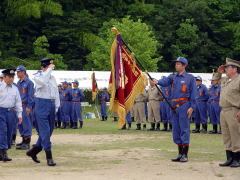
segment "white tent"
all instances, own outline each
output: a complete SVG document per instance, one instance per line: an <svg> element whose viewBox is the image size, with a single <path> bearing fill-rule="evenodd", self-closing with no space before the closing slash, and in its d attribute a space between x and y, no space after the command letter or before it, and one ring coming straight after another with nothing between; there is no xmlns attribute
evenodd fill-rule
<svg viewBox="0 0 240 180"><path fill-rule="evenodd" d="M71 81L78 80L79 82L79 87L83 89L91 89L92 87L92 81L91 79L92 71L59 71L55 70L57 71L53 71L53 75L54 75L57 81L57 83L60 83L64 81L73 82ZM95 75L99 90L100 89L101 89L108 86L109 81L110 73L109 71L95 71ZM208 88L210 85L210 80L212 76L212 74L210 73L191 73L195 76L199 76L202 77L203 81L203 85L204 83ZM159 79L163 76L167 76L171 73L156 73L150 73L150 75L154 78ZM31 80L37 71L35 70L28 70L27 73L29 76ZM19 79L15 78L15 82Z"/></svg>

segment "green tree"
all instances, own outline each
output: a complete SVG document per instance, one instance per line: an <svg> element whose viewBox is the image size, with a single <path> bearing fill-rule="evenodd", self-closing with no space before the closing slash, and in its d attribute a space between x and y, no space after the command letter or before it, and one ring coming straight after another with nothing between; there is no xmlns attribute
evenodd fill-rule
<svg viewBox="0 0 240 180"><path fill-rule="evenodd" d="M99 31L98 37L96 37L95 44L91 49L91 53L87 57L87 65L85 66L85 70L91 70L92 67L98 70L111 70L110 61L110 50L112 42L113 42L114 36L111 32L111 27L114 26L118 29L121 34L123 39L127 42L129 46L144 66L148 71L157 71L157 63L162 59L156 55L157 46L161 46L156 40L152 31L148 25L144 23L140 20L136 21L131 20L130 17L126 17L119 20L115 19L112 19L108 22L103 23L103 27Z"/></svg>
<svg viewBox="0 0 240 180"><path fill-rule="evenodd" d="M62 7L59 3L55 2L52 0L10 0L6 0L7 4L7 6L6 10L9 15L17 17L21 17L28 18L32 17L37 18L41 18L42 16L42 14L47 13L53 15L61 15L63 14Z"/></svg>

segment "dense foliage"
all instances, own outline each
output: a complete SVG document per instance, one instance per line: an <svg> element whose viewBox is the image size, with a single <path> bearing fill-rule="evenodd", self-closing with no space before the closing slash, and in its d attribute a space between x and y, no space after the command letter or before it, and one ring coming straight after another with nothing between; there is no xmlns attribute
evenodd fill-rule
<svg viewBox="0 0 240 180"><path fill-rule="evenodd" d="M191 72L210 72L224 61L227 56L235 59L240 60L240 0L129 0L90 0L86 1L78 0L1 0L0 5L0 69L21 64L26 66L30 69L38 69L37 59L48 56L54 56L57 60L58 69L81 70L109 70L109 53L111 44L113 37L110 33L111 26L117 26L124 39L128 42L136 55L143 63L148 70L153 71L169 71L174 69L170 61L181 55L189 59L190 63L189 68Z"/></svg>

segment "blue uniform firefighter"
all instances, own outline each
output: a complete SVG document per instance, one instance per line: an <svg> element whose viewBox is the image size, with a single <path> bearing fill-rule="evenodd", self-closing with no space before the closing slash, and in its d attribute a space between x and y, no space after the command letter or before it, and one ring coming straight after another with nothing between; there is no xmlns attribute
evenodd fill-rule
<svg viewBox="0 0 240 180"><path fill-rule="evenodd" d="M16 128L15 116L17 115L19 123L20 125L22 121L22 103L19 91L16 85L13 84L16 69L6 69L2 71L4 77L2 82L0 82L0 161L11 161L12 159L8 157L7 150L11 148L12 134L14 125Z"/></svg>
<svg viewBox="0 0 240 180"><path fill-rule="evenodd" d="M126 122L121 129L123 130L127 129L129 129L127 130L131 129L132 119L130 110L126 115ZM128 128L127 128L126 124L128 124Z"/></svg>
<svg viewBox="0 0 240 180"><path fill-rule="evenodd" d="M177 60L174 60L177 73L171 74L167 77L159 80L159 81L154 80L155 83L161 86L166 87L171 86L171 91L169 96L169 100L170 100L174 110L171 111L171 115L173 128L172 133L173 131L173 140L178 146L178 154L177 158L171 160L177 162L188 162L188 154L190 139L190 121L191 115L196 104L195 96L196 94L196 86L195 79L192 75L187 73L184 69L187 67L188 63L187 59L183 57L178 57Z"/></svg>
<svg viewBox="0 0 240 180"><path fill-rule="evenodd" d="M23 113L22 114L23 121L22 122L18 127L20 134L22 138L22 142L16 145L16 149L23 150L29 149L30 147L31 138L32 134L32 121L31 116L34 100L34 85L32 81L27 77L26 72L26 68L23 66L18 66L17 69L17 75L19 79L19 80L17 83L17 84L20 94L22 102Z"/></svg>
<svg viewBox="0 0 240 180"><path fill-rule="evenodd" d="M77 122L78 123L79 120L80 125L79 129L80 128L84 127L83 126L82 109L81 104L82 101L85 97L81 89L79 87L78 89L79 83L76 79L73 83L74 88L72 90L72 111L71 116L72 114L73 127L71 128L76 129L78 128Z"/></svg>
<svg viewBox="0 0 240 180"><path fill-rule="evenodd" d="M201 132L203 133L207 133L207 122L208 116L207 112L208 108L207 109L207 104L209 97L209 95L207 87L203 84L202 83L202 78L199 76L197 77L196 78L197 92L196 97L196 101L195 118L195 123L196 127L195 130L191 131L194 133L200 133L200 124L202 124L202 127Z"/></svg>
<svg viewBox="0 0 240 180"><path fill-rule="evenodd" d="M60 102L60 106L57 112L55 119L55 128L60 128L61 126L62 118L61 120L62 117L61 104ZM61 97L62 89L62 84L58 84L58 87L59 97Z"/></svg>
<svg viewBox="0 0 240 180"><path fill-rule="evenodd" d="M99 99L101 112L102 120L103 121L107 120L107 107L106 102L108 102L110 98L109 99L109 95L107 91L107 88L104 88L102 93L99 94Z"/></svg>
<svg viewBox="0 0 240 180"><path fill-rule="evenodd" d="M210 109L209 113L210 117L210 122L213 126L213 130L208 132L211 134L215 134L218 133L218 126L220 123L220 116L221 108L219 104L220 97L221 87L218 82L215 78L214 76L211 80L211 85L212 85L210 89L210 96L209 101L210 105Z"/></svg>
<svg viewBox="0 0 240 180"><path fill-rule="evenodd" d="M41 162L39 160L36 155L44 149L46 156L48 166L55 166L56 164L52 157L52 144L50 139L54 129L55 115L60 105L59 92L58 93L57 83L55 78L52 74L53 70L56 67L53 63L53 58L48 58L40 60L41 64L41 71L35 74L34 79L36 88L35 97L35 113L37 125L38 134L38 138L36 143L26 154L31 157L34 162L39 163Z"/></svg>
<svg viewBox="0 0 240 180"><path fill-rule="evenodd" d="M62 119L62 124L61 129L66 129L64 128L69 129L70 127L70 121L71 107L72 103L71 102L72 98L72 94L71 89L68 88L68 82L65 81L61 84L63 85L63 89L62 89L60 98L61 102L61 108L60 106L62 116L61 121Z"/></svg>
<svg viewBox="0 0 240 180"><path fill-rule="evenodd" d="M161 101L160 109L161 119L163 123L163 129L160 130L163 131L168 131L168 122L169 124L169 128L170 132L172 129L172 125L170 121L170 108L165 99L163 99L162 103ZM162 89L162 91L167 99L169 98L170 90L171 90L170 86L168 87L164 87L160 88Z"/></svg>

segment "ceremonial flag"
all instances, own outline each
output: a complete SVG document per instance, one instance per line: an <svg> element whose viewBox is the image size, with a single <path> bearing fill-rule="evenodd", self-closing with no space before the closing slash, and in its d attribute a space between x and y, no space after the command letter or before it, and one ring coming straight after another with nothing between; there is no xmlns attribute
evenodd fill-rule
<svg viewBox="0 0 240 180"><path fill-rule="evenodd" d="M120 34L116 34L116 37L112 45L111 50L111 63L112 67L111 72L109 83L109 91L111 95L110 104L110 108L113 112L117 112L119 119L118 124L120 128L125 124L125 118L126 114L133 106L136 95L144 92L146 81L146 77L141 71L136 63L127 51L122 43L122 39Z"/></svg>
<svg viewBox="0 0 240 180"><path fill-rule="evenodd" d="M93 72L91 76L92 82L92 100L94 101L96 98L98 92L97 81L96 83L95 73Z"/></svg>

